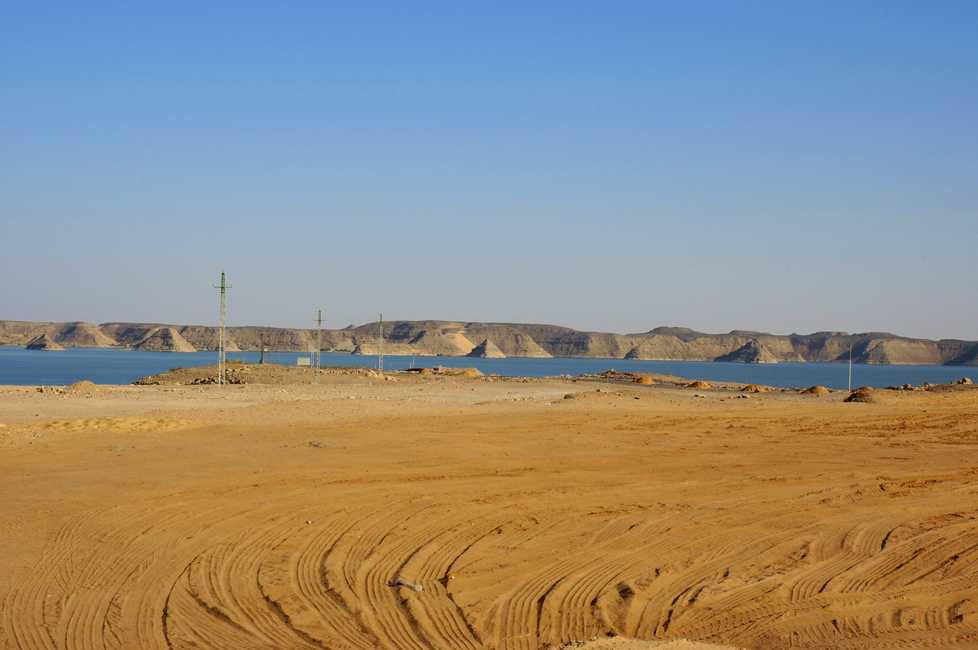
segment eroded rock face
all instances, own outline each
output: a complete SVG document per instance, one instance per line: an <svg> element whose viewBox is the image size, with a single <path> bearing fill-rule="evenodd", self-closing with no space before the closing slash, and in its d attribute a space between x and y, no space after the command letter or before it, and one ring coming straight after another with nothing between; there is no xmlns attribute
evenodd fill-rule
<svg viewBox="0 0 978 650"><path fill-rule="evenodd" d="M913 364L978 366L978 341L909 339L882 332L855 334L833 332L782 336L737 329L726 334L707 334L684 328L662 327L636 334L586 332L550 325L438 321L394 321L384 324L384 349L388 355L449 356L482 355L475 342L490 342L503 356L534 358L558 357L767 363L789 361L848 361L851 348L853 362L873 364ZM54 343L74 347L117 347L141 349L185 349L177 337L196 350L217 350L220 330L215 326L114 323L101 324L0 321L0 345L26 345L47 333ZM316 329L229 327L226 331L226 351L258 351L264 342L276 351L310 351L317 339ZM335 330L322 329L320 340L321 350L376 355L379 338L378 322ZM495 354L491 347L486 346L485 355Z"/></svg>

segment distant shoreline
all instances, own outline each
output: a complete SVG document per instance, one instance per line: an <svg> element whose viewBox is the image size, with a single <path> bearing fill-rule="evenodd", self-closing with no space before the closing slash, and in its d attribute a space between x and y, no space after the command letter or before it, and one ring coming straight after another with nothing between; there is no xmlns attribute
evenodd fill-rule
<svg viewBox="0 0 978 650"><path fill-rule="evenodd" d="M740 330L722 334L708 334L684 328L659 327L644 333L626 334L581 331L550 325L430 321L394 321L383 324L384 353L388 356L496 358L549 358L620 359L654 361L721 361L737 363L824 362L849 362L850 349L853 363L875 365L921 365L978 366L978 341L913 339L883 332L856 333L834 332L782 335ZM0 321L0 345L23 347L33 344L49 349L68 348L102 348L170 352L214 351L218 348L219 328L212 326L123 323L102 324ZM316 348L317 330L247 326L226 328L227 353L259 351L263 346L277 352L310 352ZM333 330L321 330L319 350L324 353L340 353L372 356L378 353L380 334L379 322Z"/></svg>
<svg viewBox="0 0 978 650"><path fill-rule="evenodd" d="M475 368L487 375L540 379L548 377L574 377L598 374L609 371L662 374L714 382L732 382L789 388L821 385L844 390L849 384L849 370L843 362L787 362L775 364L758 364L708 361L652 361L629 359L566 357L536 358L488 358L385 355L385 370L396 371L414 368ZM22 347L0 346L0 384L65 386L83 380L106 385L126 385L147 376L166 372L171 369L215 366L218 353L211 351L182 353L135 351L118 348L68 348L60 352L29 351ZM884 387L955 382L965 377L978 382L978 368L954 366L877 364L853 364L852 386ZM320 359L324 368L353 367L377 369L377 356L323 352ZM274 351L270 366L295 368L299 357L316 364L310 352ZM256 351L237 351L228 354L229 368L243 367L255 368L261 354Z"/></svg>

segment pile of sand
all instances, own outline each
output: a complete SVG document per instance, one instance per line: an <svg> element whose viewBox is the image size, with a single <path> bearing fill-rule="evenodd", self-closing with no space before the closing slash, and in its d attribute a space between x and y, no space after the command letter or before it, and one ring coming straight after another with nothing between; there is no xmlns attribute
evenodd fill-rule
<svg viewBox="0 0 978 650"><path fill-rule="evenodd" d="M640 376L634 379L632 383L646 385L654 385L656 382L652 378L645 376Z"/></svg>
<svg viewBox="0 0 978 650"><path fill-rule="evenodd" d="M767 392L767 389L763 386L755 384L748 384L741 388L741 392L760 393Z"/></svg>
<svg viewBox="0 0 978 650"><path fill-rule="evenodd" d="M66 387L66 392L73 393L92 394L109 392L109 388L95 384L92 381L84 380L72 384Z"/></svg>
<svg viewBox="0 0 978 650"><path fill-rule="evenodd" d="M712 389L712 386L706 382L697 380L690 383L685 386L688 388L702 390L707 390Z"/></svg>
<svg viewBox="0 0 978 650"><path fill-rule="evenodd" d="M861 387L853 391L844 401L848 403L854 402L861 403L872 403L876 401L874 398L874 389L870 387L867 386Z"/></svg>
<svg viewBox="0 0 978 650"><path fill-rule="evenodd" d="M803 391L805 393L818 395L827 394L831 392L828 388L819 385L815 385Z"/></svg>
<svg viewBox="0 0 978 650"><path fill-rule="evenodd" d="M486 375L476 368L442 368L438 374L453 376L468 377L483 377Z"/></svg>

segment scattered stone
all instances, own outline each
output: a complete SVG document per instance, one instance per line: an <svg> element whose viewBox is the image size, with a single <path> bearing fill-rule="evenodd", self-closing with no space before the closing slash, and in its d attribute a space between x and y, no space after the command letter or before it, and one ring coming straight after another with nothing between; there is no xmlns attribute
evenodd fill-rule
<svg viewBox="0 0 978 650"><path fill-rule="evenodd" d="M388 581L388 586L394 587L403 586L412 589L417 592L423 591L422 585L418 584L413 584L402 579L399 577Z"/></svg>

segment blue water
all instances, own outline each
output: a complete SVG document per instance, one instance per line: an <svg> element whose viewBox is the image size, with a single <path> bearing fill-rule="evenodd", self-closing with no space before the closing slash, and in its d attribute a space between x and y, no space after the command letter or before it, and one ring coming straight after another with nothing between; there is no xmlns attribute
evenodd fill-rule
<svg viewBox="0 0 978 650"><path fill-rule="evenodd" d="M457 357L418 357L386 356L385 368L391 370L442 365L446 367L475 367L487 374L534 377L593 374L612 369L622 372L643 372L673 375L689 379L751 383L781 387L802 387L820 385L843 390L848 386L848 365L843 363L813 363L745 364L735 363L562 358L544 359L484 359ZM84 379L101 384L128 384L142 377L167 371L174 367L189 367L217 364L217 352L170 353L91 348L70 348L64 351L32 351L17 347L0 347L0 385L67 385ZM944 383L967 377L978 383L978 367L874 365L854 364L852 371L852 385L880 388L890 385ZM320 362L325 366L355 366L376 367L377 357L323 352ZM273 352L272 362L294 366L298 357L309 357L309 353ZM238 359L247 363L258 363L258 351L228 353L228 360Z"/></svg>

